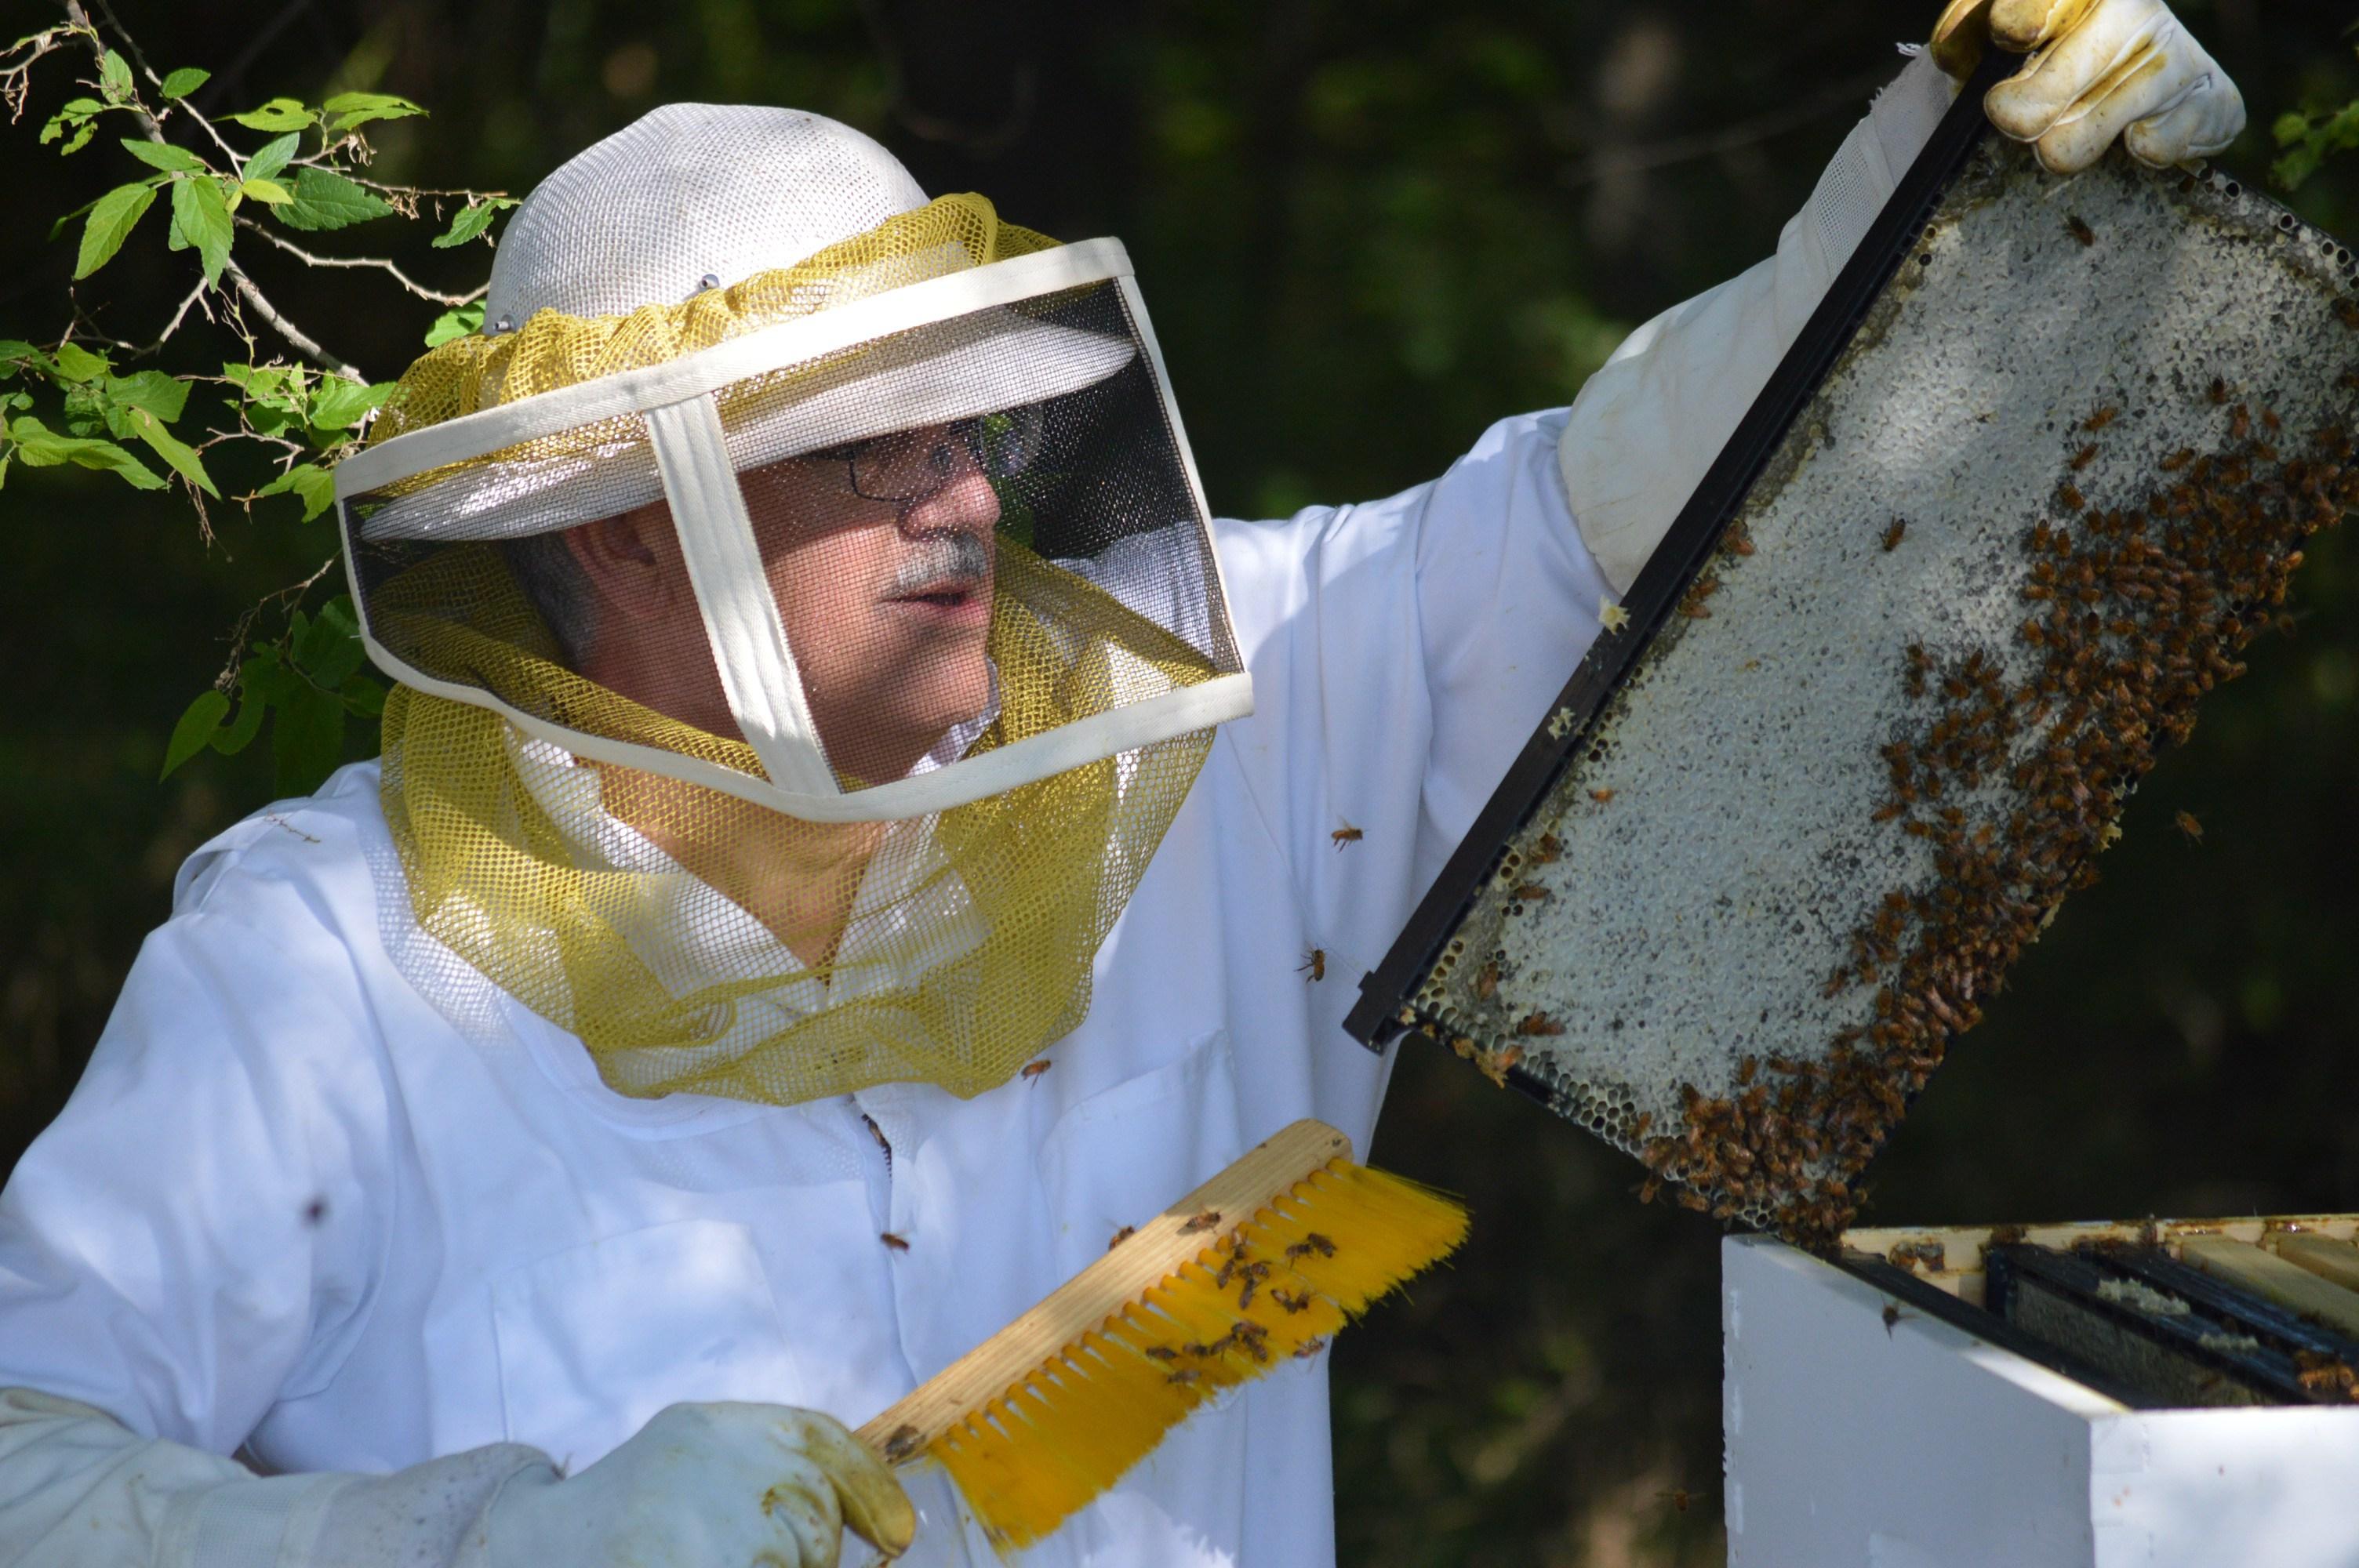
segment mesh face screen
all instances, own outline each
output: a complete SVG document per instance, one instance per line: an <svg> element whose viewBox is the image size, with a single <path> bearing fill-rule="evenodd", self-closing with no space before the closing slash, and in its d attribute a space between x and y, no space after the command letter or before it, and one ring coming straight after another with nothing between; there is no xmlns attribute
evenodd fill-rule
<svg viewBox="0 0 2359 1568"><path fill-rule="evenodd" d="M743 378L713 391L704 446L649 415L612 415L346 497L350 570L371 636L407 683L386 706L384 795L416 917L451 955L587 1042L614 1087L643 1096L689 1088L786 1104L885 1081L923 1079L971 1095L1002 1081L1086 1013L1091 964L1208 752L1210 729L1162 719L1194 688L1240 673L1203 515L1153 359L1118 287L1100 281L954 315ZM780 733L808 736L836 791L824 808L775 769ZM899 788L871 811L861 792ZM719 497L693 477L708 459Z"/></svg>

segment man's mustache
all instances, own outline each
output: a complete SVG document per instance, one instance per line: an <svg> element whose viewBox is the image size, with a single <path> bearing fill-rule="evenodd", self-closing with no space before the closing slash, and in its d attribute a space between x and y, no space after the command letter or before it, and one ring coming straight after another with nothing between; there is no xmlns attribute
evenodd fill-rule
<svg viewBox="0 0 2359 1568"><path fill-rule="evenodd" d="M927 535L914 543L907 557L897 566L886 597L906 597L929 591L945 583L974 584L985 579L992 570L993 554L990 545L973 533L953 533Z"/></svg>

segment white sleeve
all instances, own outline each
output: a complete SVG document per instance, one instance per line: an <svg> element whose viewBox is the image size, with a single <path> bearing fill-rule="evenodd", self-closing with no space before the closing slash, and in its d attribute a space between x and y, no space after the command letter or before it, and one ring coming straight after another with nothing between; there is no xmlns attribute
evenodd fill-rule
<svg viewBox="0 0 2359 1568"><path fill-rule="evenodd" d="M1919 54L1884 91L1836 153L1805 207L1786 225L1776 254L1738 277L1662 314L1633 333L1576 397L1559 449L1565 489L1584 541L1615 591L1625 593L1753 403L1951 104L1956 88L1926 54Z"/></svg>
<svg viewBox="0 0 2359 1568"><path fill-rule="evenodd" d="M301 881L228 856L212 856L171 919L148 938L69 1105L23 1155L0 1195L0 1562L45 1568L139 1563L171 1568L325 1563L412 1568L444 1563L499 1479L546 1460L529 1449L483 1450L384 1478L318 1474L259 1477L232 1458L277 1401L312 1391L334 1375L375 1294L392 1189L391 1108L377 1028L354 968L355 934L335 931Z"/></svg>
<svg viewBox="0 0 2359 1568"><path fill-rule="evenodd" d="M474 1526L507 1481L529 1471L555 1472L544 1454L523 1445L503 1444L469 1451L383 1476L323 1474L258 1477L230 1458L166 1440L141 1437L93 1407L22 1389L0 1390L0 1557L16 1568L116 1568L132 1562L152 1568L473 1568L481 1541Z"/></svg>

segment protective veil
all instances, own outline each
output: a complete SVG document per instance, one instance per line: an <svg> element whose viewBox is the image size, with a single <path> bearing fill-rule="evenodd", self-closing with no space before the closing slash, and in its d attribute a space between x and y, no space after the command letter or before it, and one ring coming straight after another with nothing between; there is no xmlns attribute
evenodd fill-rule
<svg viewBox="0 0 2359 1568"><path fill-rule="evenodd" d="M998 1085L1087 1012L1092 961L1197 774L1215 724L1251 709L1190 458L1124 251L1111 240L1067 246L1004 222L980 196L927 200L881 146L830 121L785 110L677 105L658 111L559 168L519 210L497 254L484 330L421 357L337 483L343 538L370 654L401 683L386 708L383 796L416 923L436 940L410 950L421 989L458 993L449 966L465 964L586 1043L611 1087L640 1097L686 1090L787 1105L889 1081L928 1081L968 1096Z"/></svg>

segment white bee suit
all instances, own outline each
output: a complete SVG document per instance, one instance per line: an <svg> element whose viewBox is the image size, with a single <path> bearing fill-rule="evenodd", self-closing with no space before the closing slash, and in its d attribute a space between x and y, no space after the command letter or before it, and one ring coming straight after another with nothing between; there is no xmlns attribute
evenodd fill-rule
<svg viewBox="0 0 2359 1568"><path fill-rule="evenodd" d="M249 818L191 857L71 1105L25 1157L0 1199L0 1383L38 1391L0 1402L0 1560L30 1565L466 1563L471 1523L504 1477L549 1459L578 1472L675 1400L764 1400L864 1422L1105 1251L1108 1242L1293 1119L1320 1116L1367 1147L1388 1066L1342 1033L1357 977L1375 964L1596 633L1601 604L1628 582L1949 101L1947 82L1915 65L1855 134L1772 261L1647 326L1569 409L1501 422L1440 480L1383 502L1214 529L1256 713L1227 726L1095 966L1093 1005L1040 1074L962 1100L931 1086L896 1085L785 1108L685 1096L634 1101L606 1089L577 1040L492 993L470 1038L404 981L387 945L406 938L374 763L344 769L314 797ZM1285 1366L1177 1432L1136 1473L1036 1551L1040 1563L1318 1565L1334 1558L1324 1359ZM925 1521L908 1562L986 1563L941 1483L917 1476L909 1487ZM226 1455L241 1449L281 1477L257 1483Z"/></svg>

